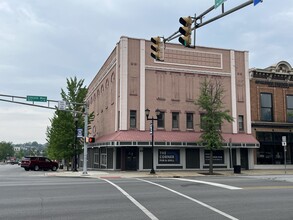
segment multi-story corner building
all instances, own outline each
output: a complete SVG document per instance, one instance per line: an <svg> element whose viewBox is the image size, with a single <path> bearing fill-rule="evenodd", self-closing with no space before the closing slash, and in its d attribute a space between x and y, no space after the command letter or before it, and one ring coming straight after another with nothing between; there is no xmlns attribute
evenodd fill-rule
<svg viewBox="0 0 293 220"><path fill-rule="evenodd" d="M263 167L260 165L284 164L286 155L286 164L292 164L293 160L292 150L293 144L293 133L292 135L293 126L293 70L290 64L286 61L282 61L265 69L250 69L251 81L251 98L252 130L254 135L260 143L260 148L256 150L255 161L256 166Z"/></svg>
<svg viewBox="0 0 293 220"><path fill-rule="evenodd" d="M152 168L152 157L155 170L178 169L203 169L208 168L209 160L209 153L200 145L201 125L201 116L205 113L200 111L194 102L199 95L201 82L206 78L216 78L221 81L225 88L225 95L224 99L225 107L235 119L233 123L224 123L221 127L222 135L224 139L223 149L214 152L214 168L231 168L233 164L241 165L244 169L251 169L254 165L254 149L258 147L258 143L251 133L250 88L250 82L248 64L248 52L203 47L187 48L177 44L165 44L163 62L154 60L150 55L151 51L151 42L147 40L122 37L90 84L88 90L87 100L89 104L89 111L94 112L95 118L91 125L90 135L95 137L95 143L89 145L88 152L88 168L101 168L117 170L148 170ZM154 143L150 134L150 121L146 119L145 110L150 109L150 117L155 118L154 125ZM156 109L161 110L158 118L155 113Z"/></svg>

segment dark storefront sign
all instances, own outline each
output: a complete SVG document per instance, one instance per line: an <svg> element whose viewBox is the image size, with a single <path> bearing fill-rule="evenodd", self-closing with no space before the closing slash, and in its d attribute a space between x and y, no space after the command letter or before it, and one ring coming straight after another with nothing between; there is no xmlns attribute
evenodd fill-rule
<svg viewBox="0 0 293 220"><path fill-rule="evenodd" d="M213 164L224 164L224 151L222 150L217 150L213 151ZM206 150L204 152L205 164L209 164L210 156L210 151Z"/></svg>
<svg viewBox="0 0 293 220"><path fill-rule="evenodd" d="M180 150L167 149L161 150L163 149L159 149L158 152L159 153L158 158L158 163L161 164L180 164Z"/></svg>

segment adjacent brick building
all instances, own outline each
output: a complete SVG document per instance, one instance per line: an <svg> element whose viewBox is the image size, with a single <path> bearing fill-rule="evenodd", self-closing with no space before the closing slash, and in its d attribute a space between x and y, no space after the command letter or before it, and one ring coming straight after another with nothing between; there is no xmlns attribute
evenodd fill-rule
<svg viewBox="0 0 293 220"><path fill-rule="evenodd" d="M285 164L285 157L284 150L286 150L286 162L288 164L292 164L293 160L292 154L293 140L292 132L293 128L293 70L290 64L286 61L282 61L267 68L261 69L254 68L250 70L251 80L251 102L252 124L252 131L254 135L260 143L260 148L255 151L255 161L256 167L262 167L259 165L268 165ZM286 149L282 145L282 137L286 137Z"/></svg>
<svg viewBox="0 0 293 220"><path fill-rule="evenodd" d="M95 118L91 125L90 135L95 137L96 142L88 147L88 168L100 168L116 170L149 170L152 166L151 162L152 154L150 128L150 121L146 120L145 109L150 109L150 116L156 118L155 110L159 109L161 113L154 125L154 166L155 170L178 169L204 169L208 167L209 154L199 143L201 132L201 115L205 112L200 112L194 102L199 95L200 83L207 77L212 79L216 78L221 81L225 88L224 104L235 119L233 123L225 123L220 127L224 138L223 149L214 153L214 168L230 168L236 163L246 169L254 168L254 149L258 147L258 141L251 135L250 86L248 63L248 52L204 47L185 48L177 44L165 44L164 57L164 62L157 61L151 58L150 53L151 42L147 40L122 37L90 84L87 97L90 112L94 112Z"/></svg>

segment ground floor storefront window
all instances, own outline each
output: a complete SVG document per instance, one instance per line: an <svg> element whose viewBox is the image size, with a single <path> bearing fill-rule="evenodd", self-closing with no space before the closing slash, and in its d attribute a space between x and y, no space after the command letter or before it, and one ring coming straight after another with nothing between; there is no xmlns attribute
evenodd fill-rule
<svg viewBox="0 0 293 220"><path fill-rule="evenodd" d="M213 153L213 164L223 164L225 163L224 156L224 150L214 150ZM205 164L209 164L210 158L210 152L209 150L205 150L204 153Z"/></svg>
<svg viewBox="0 0 293 220"><path fill-rule="evenodd" d="M257 151L257 164L268 164L266 165L275 164L284 164L285 162L285 152L286 154L286 163L288 164L292 164L292 158L293 138L293 134L289 133L281 132L257 132L256 135L257 139L260 143L260 147ZM282 137L286 135L286 147L282 146Z"/></svg>
<svg viewBox="0 0 293 220"><path fill-rule="evenodd" d="M158 157L157 164L158 162L157 168L162 169L182 169L183 167L181 163L180 156L180 149L158 149Z"/></svg>

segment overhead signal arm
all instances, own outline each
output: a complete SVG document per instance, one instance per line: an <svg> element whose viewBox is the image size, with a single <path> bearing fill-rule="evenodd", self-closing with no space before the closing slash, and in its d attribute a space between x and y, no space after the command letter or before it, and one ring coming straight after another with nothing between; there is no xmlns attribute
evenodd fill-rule
<svg viewBox="0 0 293 220"><path fill-rule="evenodd" d="M1 94L0 95L0 101L8 102L10 103L26 105L35 107L44 108L55 110L58 109L56 105L54 107L50 106L50 103L54 103L58 104L60 102L56 100L47 100L46 98L46 102L48 102L48 106L35 104L33 100L31 105L31 103L24 102L28 101L28 97L16 96ZM84 137L87 137L88 133L88 107L87 103L72 103L70 104L79 105L83 105L84 109L83 111L79 111L66 109L61 111L65 111L73 113L78 113L84 115ZM84 150L83 155L84 153L83 168L83 174L87 174L87 143L84 139ZM95 138L92 137L90 141L95 142Z"/></svg>
<svg viewBox="0 0 293 220"><path fill-rule="evenodd" d="M249 0L240 5L237 6L225 12L224 7L224 2L222 5L222 12L221 14L210 19L206 21L203 21L205 15L206 15L215 9L216 9L215 5L212 6L205 11L201 14L198 16L193 17L195 25L191 28L191 32L192 31L197 31L195 30L206 25L223 17L239 10L243 8L252 4L254 4L254 6L263 1L261 0ZM178 30L168 37L164 39L164 42L169 42L181 36L183 34ZM194 32L194 47L195 45L195 41L196 33Z"/></svg>

